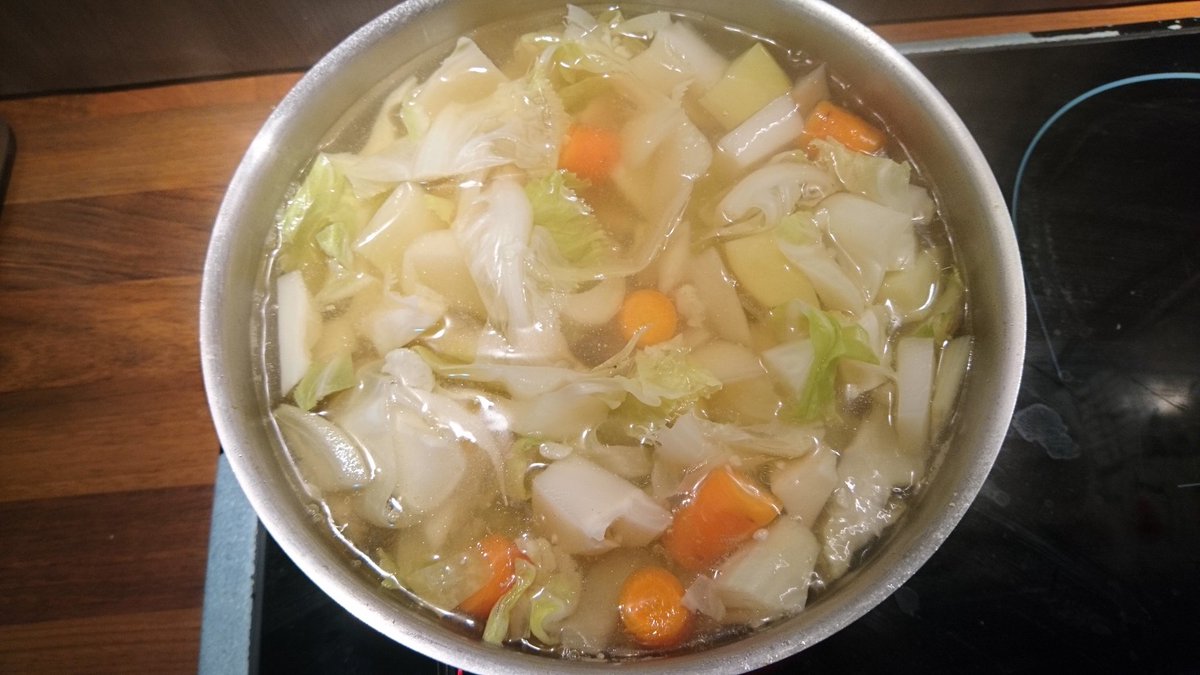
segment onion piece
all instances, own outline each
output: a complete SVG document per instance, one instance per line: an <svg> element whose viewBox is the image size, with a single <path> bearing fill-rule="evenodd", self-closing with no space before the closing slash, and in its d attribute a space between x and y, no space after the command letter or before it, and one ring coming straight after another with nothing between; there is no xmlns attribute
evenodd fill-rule
<svg viewBox="0 0 1200 675"><path fill-rule="evenodd" d="M305 479L323 492L336 492L356 489L366 484L371 478L374 466L369 455L344 431L331 421L316 413L307 413L295 406L283 404L274 409L274 417L284 438L288 450Z"/></svg>
<svg viewBox="0 0 1200 675"><path fill-rule="evenodd" d="M920 186L910 184L908 187L910 206L914 225L924 225L931 222L936 212L936 205L928 190Z"/></svg>
<svg viewBox="0 0 1200 675"><path fill-rule="evenodd" d="M638 39L648 39L653 37L659 32L669 28L672 23L670 12L658 11L632 17L621 22L613 29L614 33Z"/></svg>
<svg viewBox="0 0 1200 675"><path fill-rule="evenodd" d="M819 208L827 214L829 232L839 246L855 259L869 259L878 263L884 271L900 270L913 262L917 253L916 242L909 214L893 210L861 196L843 192L831 196L820 203Z"/></svg>
<svg viewBox="0 0 1200 675"><path fill-rule="evenodd" d="M922 250L917 255L913 263L901 270L885 274L876 302L887 304L904 323L920 321L928 315L934 305L939 290L941 271L939 264L929 250Z"/></svg>
<svg viewBox="0 0 1200 675"><path fill-rule="evenodd" d="M652 468L652 462L648 449L642 445L615 445L601 443L594 432L585 433L584 444L581 454L602 468L628 480L640 480L650 475Z"/></svg>
<svg viewBox="0 0 1200 675"><path fill-rule="evenodd" d="M814 359L814 348L811 340L805 339L785 342L763 352L761 358L768 371L780 385L796 396L802 394L807 384Z"/></svg>
<svg viewBox="0 0 1200 675"><path fill-rule="evenodd" d="M593 428L603 422L611 410L602 397L572 392L569 387L530 397L516 397L507 406L509 424L512 431L517 434L535 436L555 441L571 442L578 439L581 429Z"/></svg>
<svg viewBox="0 0 1200 675"><path fill-rule="evenodd" d="M365 319L366 332L377 352L382 354L406 346L439 321L445 313L447 308L439 298L432 298L415 295L403 295L391 292L386 292L380 307Z"/></svg>
<svg viewBox="0 0 1200 675"><path fill-rule="evenodd" d="M694 410L677 418L671 427L658 429L655 440L659 443L655 453L656 458L665 460L682 467L690 467L712 459L719 454L721 449L706 432L706 428Z"/></svg>
<svg viewBox="0 0 1200 675"><path fill-rule="evenodd" d="M403 508L412 510L419 514L433 514L457 491L467 472L467 459L463 448L458 442L446 439L435 433L422 433L408 420L398 419L394 429L393 447L395 454L397 481L394 494L400 501Z"/></svg>
<svg viewBox="0 0 1200 675"><path fill-rule="evenodd" d="M682 219L670 234L663 252L659 255L657 288L664 293L670 294L682 284L687 275L687 268L691 261L691 229L689 221Z"/></svg>
<svg viewBox="0 0 1200 675"><path fill-rule="evenodd" d="M685 122L683 110L677 105L665 104L645 111L629 120L621 131L621 160L631 168L641 167L668 137Z"/></svg>
<svg viewBox="0 0 1200 675"><path fill-rule="evenodd" d="M447 229L429 231L413 240L404 254L400 281L403 292L408 295L426 294L430 291L442 297L449 305L476 316L486 316L483 303L466 263L463 251L460 247L454 233Z"/></svg>
<svg viewBox="0 0 1200 675"><path fill-rule="evenodd" d="M719 596L718 589L713 579L702 575L697 577L687 589L682 600L683 605L692 611L707 615L718 621L722 620L725 615L725 607Z"/></svg>

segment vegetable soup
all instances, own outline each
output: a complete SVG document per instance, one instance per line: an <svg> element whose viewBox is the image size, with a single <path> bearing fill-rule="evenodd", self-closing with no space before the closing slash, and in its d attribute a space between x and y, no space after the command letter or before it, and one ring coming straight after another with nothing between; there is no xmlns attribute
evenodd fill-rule
<svg viewBox="0 0 1200 675"><path fill-rule="evenodd" d="M950 419L970 357L965 289L932 194L889 129L827 68L794 49L686 14L566 11L483 28L378 88L314 156L280 209L264 274L265 362L274 420L303 488L319 503L332 535L379 576L385 591L405 595L488 642L565 657L620 658L697 647L791 615L856 564L919 488Z"/></svg>

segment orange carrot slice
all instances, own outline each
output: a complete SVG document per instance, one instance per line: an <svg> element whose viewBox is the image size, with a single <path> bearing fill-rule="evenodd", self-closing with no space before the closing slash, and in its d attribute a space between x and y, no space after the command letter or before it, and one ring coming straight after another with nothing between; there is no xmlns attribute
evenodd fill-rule
<svg viewBox="0 0 1200 675"><path fill-rule="evenodd" d="M458 610L480 620L487 618L492 608L512 585L515 579L514 563L518 557L527 558L514 543L505 537L495 534L486 535L477 545L476 549L488 566L490 574L481 587L460 603Z"/></svg>
<svg viewBox="0 0 1200 675"><path fill-rule="evenodd" d="M609 129L576 124L569 129L560 152L559 167L595 183L602 182L608 178L620 158L620 137L616 132Z"/></svg>
<svg viewBox="0 0 1200 675"><path fill-rule="evenodd" d="M884 132L857 115L827 100L818 102L805 120L804 133L805 138L833 139L850 149L866 153L873 153L881 149L887 139Z"/></svg>
<svg viewBox="0 0 1200 675"><path fill-rule="evenodd" d="M692 618L691 612L683 605L684 588L675 575L660 566L640 568L629 576L622 587L619 596L619 614L625 631L640 645L645 647L664 648L674 646L683 641L690 627Z"/></svg>
<svg viewBox="0 0 1200 675"><path fill-rule="evenodd" d="M638 345L643 347L666 341L675 335L678 322L678 315L673 302L666 294L654 289L639 289L626 296L618 315L621 332L626 341L631 340L637 331L645 327L645 331L638 340Z"/></svg>
<svg viewBox="0 0 1200 675"><path fill-rule="evenodd" d="M780 505L770 494L756 486L750 478L730 467L726 466L710 472L698 485L691 500L677 510L669 530L663 538L664 545L671 558L683 568L696 571L707 568L733 551L737 546L776 518L781 511Z"/></svg>

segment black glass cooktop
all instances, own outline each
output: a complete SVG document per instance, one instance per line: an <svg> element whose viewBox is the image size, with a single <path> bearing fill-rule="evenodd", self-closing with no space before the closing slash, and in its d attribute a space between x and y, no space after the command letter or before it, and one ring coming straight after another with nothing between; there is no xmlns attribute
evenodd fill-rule
<svg viewBox="0 0 1200 675"><path fill-rule="evenodd" d="M1185 27L1122 36L917 53L910 56L959 111L992 165L1014 212L1028 288L1030 315L1024 380L1009 436L982 492L952 536L913 578L877 608L840 633L764 672L1031 672L1060 667L1071 671L1200 672L1200 33ZM258 574L261 606L253 671L291 673L451 672L445 667L389 641L347 614L308 581L268 538Z"/></svg>

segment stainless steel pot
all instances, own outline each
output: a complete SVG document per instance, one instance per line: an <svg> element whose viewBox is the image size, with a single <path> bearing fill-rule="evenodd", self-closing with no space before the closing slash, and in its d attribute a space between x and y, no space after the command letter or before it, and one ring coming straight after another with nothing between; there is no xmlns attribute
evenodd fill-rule
<svg viewBox="0 0 1200 675"><path fill-rule="evenodd" d="M877 35L835 9L813 0L644 0L639 7L683 9L753 29L823 60L889 122L933 184L956 243L969 288L975 348L954 432L931 479L901 522L889 531L866 563L846 576L802 614L734 642L700 652L643 662L639 670L661 673L742 672L785 657L831 635L882 602L922 565L952 531L982 485L1004 438L1017 393L1025 335L1024 292L1016 242L1001 193L979 149L953 110L921 74ZM311 507L296 491L269 422L256 340L252 338L265 241L287 187L330 129L355 101L402 64L468 30L501 19L561 7L557 0L408 0L359 30L318 63L295 87L265 123L236 172L218 214L205 267L201 303L201 349L205 382L218 434L236 476L267 529L299 567L336 601L378 631L434 658L475 672L522 673L550 666L561 672L608 670L610 665L587 662L555 662L486 644L453 631L380 590L378 582L349 563L343 550L314 519Z"/></svg>

